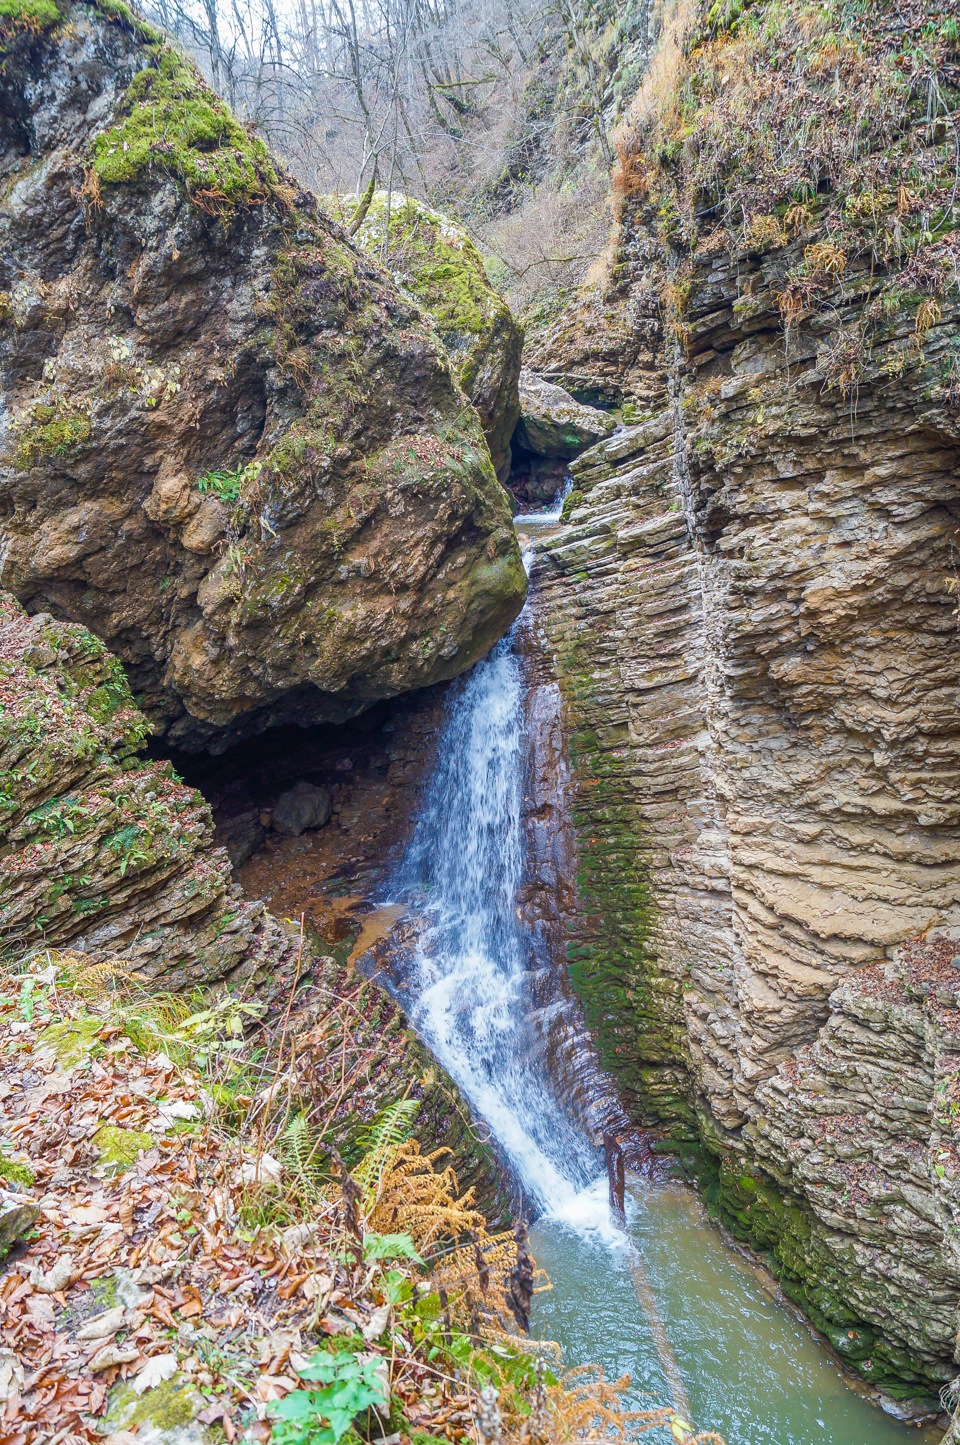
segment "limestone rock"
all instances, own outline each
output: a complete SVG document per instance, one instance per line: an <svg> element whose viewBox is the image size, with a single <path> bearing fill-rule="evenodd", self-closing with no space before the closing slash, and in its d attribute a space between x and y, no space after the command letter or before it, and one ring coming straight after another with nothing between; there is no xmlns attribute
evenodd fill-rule
<svg viewBox="0 0 960 1445"><path fill-rule="evenodd" d="M40 1213L39 1206L28 1197L0 1188L0 1260L18 1240L22 1238L34 1224Z"/></svg>
<svg viewBox="0 0 960 1445"><path fill-rule="evenodd" d="M0 444L0 582L30 609L88 625L122 661L152 722L183 748L219 745L277 721L342 720L383 697L455 675L485 653L522 606L526 583L505 495L493 474L480 425L465 401L434 327L373 261L365 258L159 34L119 7L58 0L19 23L16 8L0 19L0 108L5 120L0 158L0 356L8 411ZM473 370L495 413L503 358L493 341Z"/></svg>
<svg viewBox="0 0 960 1445"><path fill-rule="evenodd" d="M332 795L328 788L300 781L291 789L280 795L272 812L272 826L276 831L293 836L298 836L304 832L321 828L329 821L332 809Z"/></svg>
<svg viewBox="0 0 960 1445"><path fill-rule="evenodd" d="M368 254L387 264L397 282L433 317L462 387L478 412L497 475L505 480L510 464L510 441L520 413L518 390L523 335L505 300L489 282L480 253L462 226L410 196L377 191L354 239ZM348 223L357 208L356 197L330 197L328 203L333 214Z"/></svg>
<svg viewBox="0 0 960 1445"><path fill-rule="evenodd" d="M577 402L562 388L546 381L525 368L520 377L520 396L521 418L515 435L517 445L522 449L547 458L572 458L614 430L616 423L608 414Z"/></svg>

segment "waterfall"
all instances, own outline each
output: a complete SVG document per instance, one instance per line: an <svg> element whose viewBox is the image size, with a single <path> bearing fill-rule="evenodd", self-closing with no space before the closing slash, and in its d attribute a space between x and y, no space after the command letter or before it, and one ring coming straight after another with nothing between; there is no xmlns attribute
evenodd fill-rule
<svg viewBox="0 0 960 1445"><path fill-rule="evenodd" d="M425 921L406 967L402 992L413 1025L491 1129L529 1199L538 1210L603 1229L608 1222L604 1188L593 1187L602 1171L598 1155L558 1099L544 1060L544 1039L535 1025L530 986L537 963L535 938L522 922L517 897L525 866L522 809L525 759L523 667L515 646L525 624L522 617L508 636L452 690L436 765L398 881L403 901Z"/></svg>

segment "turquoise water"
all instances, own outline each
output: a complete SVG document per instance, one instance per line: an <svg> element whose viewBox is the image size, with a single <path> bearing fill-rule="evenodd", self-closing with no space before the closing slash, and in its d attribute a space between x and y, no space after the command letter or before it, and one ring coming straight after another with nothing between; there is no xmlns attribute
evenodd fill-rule
<svg viewBox="0 0 960 1445"><path fill-rule="evenodd" d="M554 1286L535 1298L533 1334L560 1343L566 1364L599 1361L609 1376L631 1375L630 1401L640 1407L686 1403L698 1430L717 1430L730 1445L931 1445L942 1432L898 1422L849 1388L829 1356L788 1308L777 1304L750 1263L725 1245L694 1194L678 1186L639 1185L627 1205L629 1234L637 1248L636 1256L583 1229L584 1210L573 1223L542 1218L531 1231L532 1251ZM605 1182L594 1191L598 1220L605 1216ZM668 1378L672 1371L688 1401L678 1401ZM668 1439L668 1431L657 1431L648 1439Z"/></svg>

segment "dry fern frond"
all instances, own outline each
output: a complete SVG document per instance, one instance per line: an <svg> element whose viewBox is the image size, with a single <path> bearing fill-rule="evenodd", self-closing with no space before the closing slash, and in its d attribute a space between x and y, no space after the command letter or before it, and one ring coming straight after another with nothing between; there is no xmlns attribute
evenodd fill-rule
<svg viewBox="0 0 960 1445"><path fill-rule="evenodd" d="M482 1214L475 1208L473 1190L459 1196L456 1174L449 1165L437 1171L434 1165L450 1151L441 1149L424 1156L416 1140L406 1140L394 1145L380 1162L376 1193L371 1198L367 1192L367 1223L376 1232L402 1232L410 1234L420 1253L428 1255L440 1240L455 1241L485 1226Z"/></svg>
<svg viewBox="0 0 960 1445"><path fill-rule="evenodd" d="M88 956L77 952L46 950L45 958L57 971L59 981L62 974L62 981L80 995L97 1000L103 999L111 990L110 986L118 982L130 981L135 975L126 960L112 959L93 963Z"/></svg>
<svg viewBox="0 0 960 1445"><path fill-rule="evenodd" d="M547 1388L547 1408L551 1421L551 1439L558 1442L573 1441L626 1440L653 1429L671 1424L675 1414L670 1408L651 1411L632 1411L623 1409L621 1397L630 1384L629 1375L616 1380L607 1380L601 1367L590 1365L566 1371L557 1385Z"/></svg>

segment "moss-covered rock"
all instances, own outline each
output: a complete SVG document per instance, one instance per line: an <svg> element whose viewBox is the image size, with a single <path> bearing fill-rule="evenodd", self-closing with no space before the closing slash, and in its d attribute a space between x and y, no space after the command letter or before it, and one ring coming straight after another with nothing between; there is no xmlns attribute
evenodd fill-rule
<svg viewBox="0 0 960 1445"><path fill-rule="evenodd" d="M208 1445L212 1445L217 1436L196 1421L207 1402L197 1389L178 1372L169 1379L140 1394L127 1382L119 1382L112 1392L105 1420L111 1432L136 1431L136 1439L150 1445Z"/></svg>
<svg viewBox="0 0 960 1445"><path fill-rule="evenodd" d="M462 387L477 409L498 477L503 479L510 467L510 440L519 416L518 384L523 335L507 304L488 279L480 253L463 227L412 197L377 190L353 239L370 255L389 268L397 282L433 317ZM328 203L333 214L349 224L359 205L355 197L332 197Z"/></svg>
<svg viewBox="0 0 960 1445"><path fill-rule="evenodd" d="M278 193L280 181L264 143L242 126L223 101L205 86L193 67L174 50L161 45L154 63L136 73L121 102L116 123L93 140L91 169L100 183L115 184L137 180L156 164L182 179L196 202L221 215L238 206L261 202Z"/></svg>
<svg viewBox="0 0 960 1445"><path fill-rule="evenodd" d="M144 763L137 756L149 733L120 667L96 637L77 625L54 622L48 615L29 618L10 596L0 595L0 948L69 947L94 957L120 954L122 969L140 971L174 989L239 973L258 976L268 960L271 969L291 951L291 939L259 903L244 900L232 880L226 856L214 847L213 823L203 798L180 782L167 763ZM100 1049L98 1022L93 1020L49 1024L40 1040L65 1071Z"/></svg>
<svg viewBox="0 0 960 1445"><path fill-rule="evenodd" d="M8 0L0 28L0 109L9 118L0 155L0 289L5 295L0 347L10 419L7 450L0 458L0 517L6 542L2 582L31 608L81 622L106 641L128 669L147 716L182 745L195 748L252 732L274 721L342 720L380 698L453 676L476 661L517 615L527 587L505 495L495 477L479 422L465 401L435 327L344 235L161 35L116 0ZM517 331L488 286L490 337ZM471 375L482 393L486 362L478 354Z"/></svg>

